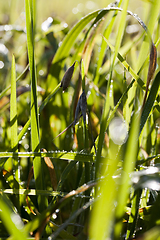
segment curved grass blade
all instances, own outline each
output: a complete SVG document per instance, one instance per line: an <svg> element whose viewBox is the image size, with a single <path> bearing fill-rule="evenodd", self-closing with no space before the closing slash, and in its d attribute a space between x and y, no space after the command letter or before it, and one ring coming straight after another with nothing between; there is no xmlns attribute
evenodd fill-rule
<svg viewBox="0 0 160 240"><path fill-rule="evenodd" d="M153 43L152 39L151 38L159 13L160 5L160 1L156 0L154 0L152 4L151 5L149 21L147 26L149 27L144 26L145 31L146 29L147 35L144 40L142 46L140 50L140 53L138 58L136 70L137 72L140 71L141 68L143 64L144 63L148 53L149 48L151 43ZM141 19L139 22L144 24ZM138 16L134 15L137 19L138 21ZM147 39L147 38L149 38L149 43Z"/></svg>
<svg viewBox="0 0 160 240"><path fill-rule="evenodd" d="M144 106L141 117L140 127L140 131L139 134L141 134L143 128L147 120L152 109L156 98L160 83L160 71L159 71L156 76L153 83L148 97L145 105Z"/></svg>
<svg viewBox="0 0 160 240"><path fill-rule="evenodd" d="M157 50L154 44L152 44L150 53L150 57L149 66L147 78L146 91L144 97L143 103L142 106L142 110L143 110L147 97L149 86L150 83L153 76L154 75L157 63Z"/></svg>
<svg viewBox="0 0 160 240"><path fill-rule="evenodd" d="M53 59L49 74L47 79L48 91L49 92L51 91L52 87L56 87L54 86L53 85L53 80L55 77L55 83L57 83L57 80L59 76L59 73L62 68L62 64L64 60L68 55L70 50L73 46L74 43L78 36L87 24L91 22L90 21L96 17L97 17L99 10L96 11L88 15L83 18L76 24L73 27L66 36L63 41L61 45L58 49Z"/></svg>

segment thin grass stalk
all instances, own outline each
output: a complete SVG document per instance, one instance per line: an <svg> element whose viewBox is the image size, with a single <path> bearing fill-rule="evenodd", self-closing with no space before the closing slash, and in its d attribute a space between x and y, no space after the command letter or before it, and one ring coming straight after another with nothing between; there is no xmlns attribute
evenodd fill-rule
<svg viewBox="0 0 160 240"><path fill-rule="evenodd" d="M14 54L12 57L11 78L11 90L10 107L10 116L11 134L11 147L13 151L14 152L18 152L18 134L17 129L18 125L17 120L17 107L16 90L16 76L15 61ZM13 169L15 178L18 183L19 181L18 158L16 157L14 157L13 160Z"/></svg>
<svg viewBox="0 0 160 240"><path fill-rule="evenodd" d="M131 201L131 210L128 222L127 230L125 239L127 240L128 239L132 237L133 235L134 237L134 233L136 229L137 220L138 216L139 206L142 190L143 189L138 189L134 191L131 196L132 200Z"/></svg>

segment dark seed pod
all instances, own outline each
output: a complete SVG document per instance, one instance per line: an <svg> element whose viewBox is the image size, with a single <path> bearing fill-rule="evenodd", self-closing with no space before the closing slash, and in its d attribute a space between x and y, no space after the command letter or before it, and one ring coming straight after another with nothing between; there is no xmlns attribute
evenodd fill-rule
<svg viewBox="0 0 160 240"><path fill-rule="evenodd" d="M86 122L86 117L87 103L85 91L83 89L83 91L80 97L80 107L83 117L84 125Z"/></svg>
<svg viewBox="0 0 160 240"><path fill-rule="evenodd" d="M64 88L63 89L64 92L68 87L70 83L74 70L74 68L76 61L72 64L72 66L68 68L63 77L61 83L60 87Z"/></svg>
<svg viewBox="0 0 160 240"><path fill-rule="evenodd" d="M77 121L78 121L81 109L80 106L80 98L79 98L76 108L75 114L74 125L76 125Z"/></svg>
<svg viewBox="0 0 160 240"><path fill-rule="evenodd" d="M86 123L86 117L87 103L85 91L83 91L78 101L75 113L74 125L75 125L79 118L80 112L82 112L82 113L84 124Z"/></svg>

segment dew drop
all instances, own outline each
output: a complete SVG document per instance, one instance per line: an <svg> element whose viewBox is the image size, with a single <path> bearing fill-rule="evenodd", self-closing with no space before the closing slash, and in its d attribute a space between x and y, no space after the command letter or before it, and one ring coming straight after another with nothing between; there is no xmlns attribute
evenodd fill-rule
<svg viewBox="0 0 160 240"><path fill-rule="evenodd" d="M52 219L56 219L57 217L56 213L53 213L52 217L54 218Z"/></svg>
<svg viewBox="0 0 160 240"><path fill-rule="evenodd" d="M58 212L61 210L57 209L55 211L56 213L60 213Z"/></svg>

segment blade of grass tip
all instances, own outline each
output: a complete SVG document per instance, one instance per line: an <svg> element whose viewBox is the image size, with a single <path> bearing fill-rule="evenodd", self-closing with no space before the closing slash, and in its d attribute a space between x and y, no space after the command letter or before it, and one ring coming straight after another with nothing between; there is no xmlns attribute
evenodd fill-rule
<svg viewBox="0 0 160 240"><path fill-rule="evenodd" d="M108 98L109 99L111 89L110 88L111 81L112 77L112 73L114 65L118 52L121 42L124 30L126 19L128 3L129 3L129 0L126 0L124 3L124 4L120 21L119 26L118 34L117 35L115 48L115 52L113 60L111 67L110 73L110 77L108 83L106 93L106 100L104 105L102 117L100 127L100 131L98 145L97 153L96 158L96 178L97 176L99 171L98 170L99 161L101 154L104 139L104 135L106 130L107 122L107 118L109 113L109 109L110 109Z"/></svg>
<svg viewBox="0 0 160 240"><path fill-rule="evenodd" d="M27 39L28 52L30 68L31 86L31 141L32 151L35 152L39 152L40 150L39 128L39 118L38 114L37 97L37 83L35 67L34 48L34 38L35 28L34 30L35 25L34 20L35 22L35 1L27 0L25 0L26 19ZM36 186L36 189L42 189L44 188L42 174L43 176L43 171L41 159L40 157L35 157L33 161L34 170L34 174ZM38 196L38 197L39 210L42 211L47 205L47 199L41 196Z"/></svg>
<svg viewBox="0 0 160 240"><path fill-rule="evenodd" d="M114 234L115 238L113 239L119 239L119 237L121 234L122 227L123 223L123 217L125 212L125 208L127 201L127 199L129 194L130 180L131 173L133 172L135 165L137 157L138 149L138 140L137 142L139 132L139 128L140 116L136 116L136 113L133 117L129 134L129 138L128 140L127 147L124 159L123 165L123 169L120 182L120 186L118 191L117 204L115 216L116 218L116 222L114 230Z"/></svg>

